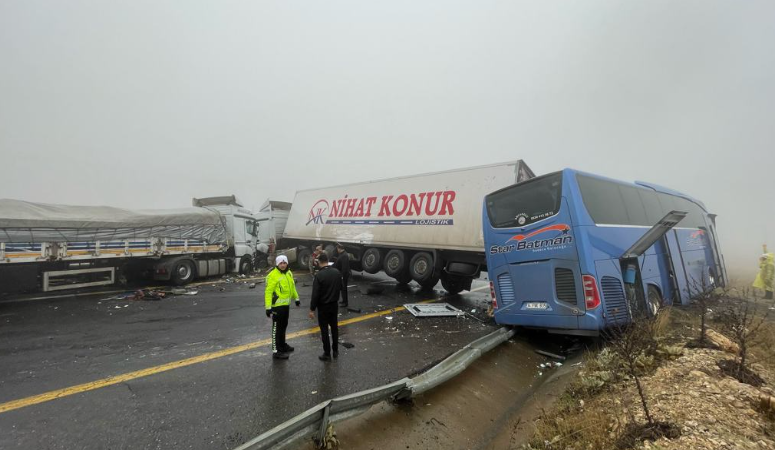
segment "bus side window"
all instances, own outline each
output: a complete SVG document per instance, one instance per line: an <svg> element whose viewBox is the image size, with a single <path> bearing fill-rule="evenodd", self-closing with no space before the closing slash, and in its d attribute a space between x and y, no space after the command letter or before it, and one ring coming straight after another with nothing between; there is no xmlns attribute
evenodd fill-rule
<svg viewBox="0 0 775 450"><path fill-rule="evenodd" d="M655 192L639 189L638 191L645 209L648 223L645 225L652 226L659 222L666 214L662 209Z"/></svg>
<svg viewBox="0 0 775 450"><path fill-rule="evenodd" d="M637 188L626 186L619 186L620 191L625 204L626 210L629 217L628 225L649 225L646 213Z"/></svg>
<svg viewBox="0 0 775 450"><path fill-rule="evenodd" d="M617 184L607 182L589 177L579 175L577 179L584 203L591 217L596 224L628 224L628 219L623 200Z"/></svg>

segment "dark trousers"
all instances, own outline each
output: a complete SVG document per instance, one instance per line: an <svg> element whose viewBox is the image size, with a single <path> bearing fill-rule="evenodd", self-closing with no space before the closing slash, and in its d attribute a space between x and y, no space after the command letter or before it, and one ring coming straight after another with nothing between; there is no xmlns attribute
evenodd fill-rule
<svg viewBox="0 0 775 450"><path fill-rule="evenodd" d="M324 305L318 308L317 316L321 334L321 338L324 350L324 354L329 355L331 354L332 346L334 352L338 352L338 311L336 303L332 305ZM329 326L331 330L331 343L329 340Z"/></svg>
<svg viewBox="0 0 775 450"><path fill-rule="evenodd" d="M273 312L272 317L272 349L273 353L284 352L286 344L286 334L289 318L289 306L279 306L271 308Z"/></svg>
<svg viewBox="0 0 775 450"><path fill-rule="evenodd" d="M348 304L348 292L347 287L349 279L349 275L345 274L342 278L342 284L341 295L342 303L346 305Z"/></svg>

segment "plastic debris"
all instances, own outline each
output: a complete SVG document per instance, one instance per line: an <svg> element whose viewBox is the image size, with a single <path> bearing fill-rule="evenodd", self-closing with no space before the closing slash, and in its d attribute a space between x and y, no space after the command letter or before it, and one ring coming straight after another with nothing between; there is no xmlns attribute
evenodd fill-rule
<svg viewBox="0 0 775 450"><path fill-rule="evenodd" d="M537 349L536 348L535 352L541 355L552 358L557 359L561 361L564 361L567 357L563 356L546 351Z"/></svg>

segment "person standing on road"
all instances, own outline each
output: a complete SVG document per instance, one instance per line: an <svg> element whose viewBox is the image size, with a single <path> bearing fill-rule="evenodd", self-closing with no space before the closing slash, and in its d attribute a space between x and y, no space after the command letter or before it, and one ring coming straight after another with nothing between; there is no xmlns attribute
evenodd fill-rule
<svg viewBox="0 0 775 450"><path fill-rule="evenodd" d="M351 275L349 256L343 244L337 242L336 249L337 257L334 266L341 274L342 280L341 295L342 301L338 304L343 307L348 307L348 292L347 287L350 275Z"/></svg>
<svg viewBox="0 0 775 450"><path fill-rule="evenodd" d="M309 265L310 275L314 276L315 272L319 270L318 263L318 256L322 253L324 253L323 246L321 245L317 245L309 260Z"/></svg>
<svg viewBox="0 0 775 450"><path fill-rule="evenodd" d="M265 301L266 316L272 319L272 351L274 359L288 359L290 353L295 349L286 343L286 332L289 318L290 300L295 301L296 306L300 307L300 302L292 272L289 270L288 260L285 255L276 256L276 267L270 271L266 278Z"/></svg>
<svg viewBox="0 0 775 450"><path fill-rule="evenodd" d="M313 283L309 315L310 319L314 319L314 312L317 308L318 323L320 328L324 352L318 359L330 362L333 349L333 358L338 358L338 312L337 303L340 294L342 277L338 269L328 264L328 256L324 251L318 258L320 269L314 278ZM331 332L331 341L329 341L329 327Z"/></svg>
<svg viewBox="0 0 775 450"><path fill-rule="evenodd" d="M760 270L753 284L754 287L761 289L765 292L765 299L773 299L773 291L775 287L775 255L772 253L764 253L760 258Z"/></svg>

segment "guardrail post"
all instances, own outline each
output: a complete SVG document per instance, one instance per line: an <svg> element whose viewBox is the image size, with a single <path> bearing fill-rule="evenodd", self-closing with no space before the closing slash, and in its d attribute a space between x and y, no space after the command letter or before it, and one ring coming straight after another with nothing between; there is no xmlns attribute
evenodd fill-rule
<svg viewBox="0 0 775 450"><path fill-rule="evenodd" d="M329 403L322 412L322 418L317 440L316 440L318 448L325 448L326 442L325 443L326 434L329 423L329 418L331 406L331 403Z"/></svg>

